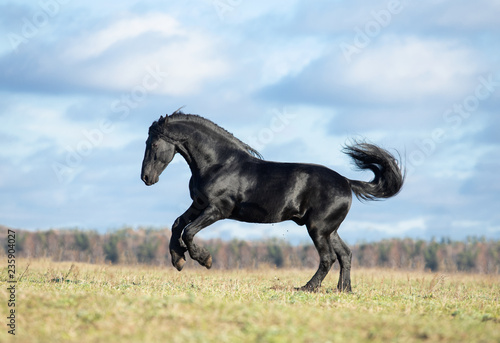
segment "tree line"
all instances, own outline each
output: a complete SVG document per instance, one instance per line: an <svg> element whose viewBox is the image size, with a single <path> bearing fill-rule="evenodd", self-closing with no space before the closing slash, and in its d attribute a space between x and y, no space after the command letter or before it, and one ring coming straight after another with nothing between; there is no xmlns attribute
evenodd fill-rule
<svg viewBox="0 0 500 343"><path fill-rule="evenodd" d="M119 230L102 234L92 231L84 231L76 229L68 230L28 231L16 229L16 249L18 257L31 258L48 258L58 261L69 261L94 263L170 265L170 256L168 246L171 234L169 229L138 228L140 229L124 228ZM428 270L438 272L453 272L457 271L500 274L500 241L487 240L483 238L471 237L464 241L453 241L447 238L429 241L408 239L391 239L378 242L360 243L351 246L353 254L353 267L386 268L414 270ZM209 250L213 258L213 268L223 269L271 267L284 268L316 268L319 260L316 250L312 244L292 245L284 240L275 238L259 241L236 240L226 241L216 239L197 241ZM188 266L197 267L197 263L188 258ZM3 249L7 252L7 243ZM2 227L6 233L8 228Z"/></svg>

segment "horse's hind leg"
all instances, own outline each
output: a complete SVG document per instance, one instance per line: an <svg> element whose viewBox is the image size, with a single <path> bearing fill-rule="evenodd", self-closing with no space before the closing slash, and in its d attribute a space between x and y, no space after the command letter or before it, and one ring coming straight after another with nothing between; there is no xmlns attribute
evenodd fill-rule
<svg viewBox="0 0 500 343"><path fill-rule="evenodd" d="M351 292L351 284L350 271L351 267L352 253L348 246L343 241L339 236L336 229L332 234L330 238L332 246L339 261L340 267L340 273L337 288L340 291Z"/></svg>
<svg viewBox="0 0 500 343"><path fill-rule="evenodd" d="M307 291L315 291L320 288L322 282L328 273L330 269L336 260L336 256L334 251L331 246L330 237L330 232L325 232L313 225L308 225L308 231L319 254L320 260L319 266L316 272L312 278L308 281L306 285L300 288L300 290Z"/></svg>

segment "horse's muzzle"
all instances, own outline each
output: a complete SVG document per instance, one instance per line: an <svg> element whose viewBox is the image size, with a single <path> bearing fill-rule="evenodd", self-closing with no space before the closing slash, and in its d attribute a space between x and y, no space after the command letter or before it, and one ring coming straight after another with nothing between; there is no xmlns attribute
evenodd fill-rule
<svg viewBox="0 0 500 343"><path fill-rule="evenodd" d="M148 186L150 186L156 183L157 183L159 178L157 176L155 177L149 177L149 176L145 174L141 176L142 181Z"/></svg>

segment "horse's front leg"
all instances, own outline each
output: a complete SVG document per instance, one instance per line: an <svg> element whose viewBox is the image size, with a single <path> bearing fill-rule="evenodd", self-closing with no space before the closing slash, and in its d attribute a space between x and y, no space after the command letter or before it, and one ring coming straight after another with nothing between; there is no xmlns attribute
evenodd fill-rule
<svg viewBox="0 0 500 343"><path fill-rule="evenodd" d="M186 212L176 219L172 227L172 235L170 241L169 247L173 266L178 270L181 271L186 261L185 254L187 250L186 246L181 238L182 233L186 226L196 218L202 211L192 204Z"/></svg>
<svg viewBox="0 0 500 343"><path fill-rule="evenodd" d="M209 252L205 248L197 246L193 241L194 237L199 231L208 226L221 219L220 211L216 207L209 206L203 210L203 212L186 227L182 235L182 239L186 246L192 259L196 260L203 266L210 269L212 265L212 258Z"/></svg>

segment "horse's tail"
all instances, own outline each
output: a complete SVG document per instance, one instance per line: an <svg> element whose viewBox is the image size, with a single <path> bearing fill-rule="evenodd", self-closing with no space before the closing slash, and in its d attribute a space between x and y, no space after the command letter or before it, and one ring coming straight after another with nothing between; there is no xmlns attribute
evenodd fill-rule
<svg viewBox="0 0 500 343"><path fill-rule="evenodd" d="M353 192L359 200L375 200L381 198L388 198L397 195L402 188L405 178L405 171L401 166L401 162L396 159L391 153L375 145L363 142L354 142L354 144L346 146L342 151L353 159L355 164L358 169L363 170L370 169L375 175L374 179L370 182L353 180L349 180Z"/></svg>

